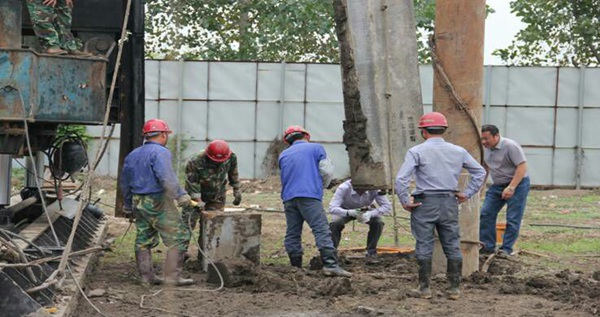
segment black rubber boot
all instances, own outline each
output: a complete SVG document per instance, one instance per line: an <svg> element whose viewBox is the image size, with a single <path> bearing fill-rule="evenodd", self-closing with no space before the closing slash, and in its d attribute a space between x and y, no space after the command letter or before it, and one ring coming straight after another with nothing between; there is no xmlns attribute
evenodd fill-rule
<svg viewBox="0 0 600 317"><path fill-rule="evenodd" d="M302 254L288 254L290 261L291 266L299 268L302 268L303 256Z"/></svg>
<svg viewBox="0 0 600 317"><path fill-rule="evenodd" d="M166 256L164 270L165 284L180 286L185 286L195 284L195 281L192 279L185 279L181 277L181 275L183 268L183 259L185 253L174 247L169 249Z"/></svg>
<svg viewBox="0 0 600 317"><path fill-rule="evenodd" d="M447 259L447 275L449 286L447 293L449 299L458 300L460 296L460 284L462 277L462 259Z"/></svg>
<svg viewBox="0 0 600 317"><path fill-rule="evenodd" d="M163 280L155 275L154 273L152 261L152 253L150 249L144 249L140 250L135 251L137 267L141 278L141 282L154 285L159 285L163 283Z"/></svg>
<svg viewBox="0 0 600 317"><path fill-rule="evenodd" d="M325 276L330 276L351 277L352 275L350 272L346 271L339 266L337 258L337 251L334 249L320 249L321 258L323 263L323 272Z"/></svg>
<svg viewBox="0 0 600 317"><path fill-rule="evenodd" d="M424 299L432 299L432 293L430 287L430 283L432 267L432 259L418 259L417 261L419 268L418 272L419 276L419 288L415 290L417 297Z"/></svg>

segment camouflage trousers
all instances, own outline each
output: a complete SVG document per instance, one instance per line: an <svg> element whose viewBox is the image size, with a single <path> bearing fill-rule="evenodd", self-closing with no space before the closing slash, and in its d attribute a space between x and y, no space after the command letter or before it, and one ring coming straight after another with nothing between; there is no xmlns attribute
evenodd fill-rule
<svg viewBox="0 0 600 317"><path fill-rule="evenodd" d="M164 199L164 194L136 195L134 194L132 198L133 202L133 212L135 216L137 233L136 237L135 246L136 250L155 248L159 243L159 236L167 248L177 247L180 251L186 251L190 240L190 233L182 220L182 216L171 199Z"/></svg>
<svg viewBox="0 0 600 317"><path fill-rule="evenodd" d="M66 0L58 0L54 7L42 4L44 0L26 0L28 9L34 32L39 39L41 45L44 49L51 48L61 48L70 51L81 50L82 42L75 38L71 32L72 13L72 9L66 4Z"/></svg>

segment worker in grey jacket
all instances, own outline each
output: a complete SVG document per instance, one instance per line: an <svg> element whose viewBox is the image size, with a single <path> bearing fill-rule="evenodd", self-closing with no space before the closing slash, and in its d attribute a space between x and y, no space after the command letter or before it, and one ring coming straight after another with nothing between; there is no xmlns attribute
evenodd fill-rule
<svg viewBox="0 0 600 317"><path fill-rule="evenodd" d="M486 174L484 168L463 148L444 141L442 136L448 126L445 116L437 112L431 112L421 117L418 127L421 129L421 134L426 141L419 145L412 147L407 153L403 164L397 175L395 187L403 208L411 213L411 231L416 240L416 256L419 267L419 286L417 293L422 298L428 299L432 297L430 287L431 266L434 243L434 230L437 230L442 247L447 259L447 276L450 286L448 290L449 299L458 299L460 282L462 273L462 256L460 248L460 241L458 204L466 201L481 188ZM458 191L458 179L463 168L469 172L471 177L467 187L463 193ZM409 185L413 174L415 178L416 188L412 194L414 200L410 202Z"/></svg>
<svg viewBox="0 0 600 317"><path fill-rule="evenodd" d="M366 259L367 264L372 264L376 263L377 245L383 231L384 223L381 217L390 213L391 209L391 205L387 197L378 190L365 190L355 189L352 185L351 180L348 180L339 185L329 205L329 211L332 216L330 227L333 243L337 250L341 239L341 235L346 223L355 220L369 225L369 231L367 236ZM374 206L376 201L378 207Z"/></svg>

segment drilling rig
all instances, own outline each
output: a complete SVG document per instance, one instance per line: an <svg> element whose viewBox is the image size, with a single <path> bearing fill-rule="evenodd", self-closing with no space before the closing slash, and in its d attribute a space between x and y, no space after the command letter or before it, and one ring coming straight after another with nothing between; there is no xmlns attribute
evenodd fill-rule
<svg viewBox="0 0 600 317"><path fill-rule="evenodd" d="M56 263L49 261L36 266L19 266L45 257L60 256L73 229L75 239L71 250L76 252L98 243L103 237L102 210L87 200L79 224L75 229L73 219L80 202L76 190L68 194L60 184L69 179L89 165L85 144L80 138L70 135L61 136L56 132L60 125L104 125L107 106L109 111L108 124L121 123L126 132L141 126L143 119L143 75L143 2L139 0L89 0L76 2L73 12L72 32L84 45L84 50L92 56L52 55L40 53L38 41L34 34L25 3L20 0L2 0L0 4L0 236L3 246L13 252L0 253L0 288L3 292L0 310L8 316L21 316L38 310L42 307L56 306L55 284L49 283L48 278L57 267ZM123 46L122 67L115 82L113 98L107 103L112 78L117 68L116 54L125 16L128 11L130 36ZM25 180L23 188L17 188L18 194L11 197L12 164L24 160ZM141 135L125 133L120 137L126 152L141 142ZM9 258L10 253L18 254L17 260Z"/></svg>

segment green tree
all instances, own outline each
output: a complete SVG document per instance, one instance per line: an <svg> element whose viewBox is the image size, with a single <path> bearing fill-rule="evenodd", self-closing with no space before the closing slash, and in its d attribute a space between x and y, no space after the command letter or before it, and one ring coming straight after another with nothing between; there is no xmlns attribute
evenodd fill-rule
<svg viewBox="0 0 600 317"><path fill-rule="evenodd" d="M214 0L209 2L201 0L176 0L172 1L157 0L146 3L147 29L147 46L150 57L182 58L225 60L248 60L333 62L337 60L337 42L334 31L332 6L328 1L320 0L285 1L277 0Z"/></svg>
<svg viewBox="0 0 600 317"><path fill-rule="evenodd" d="M172 59L247 60L301 62L339 62L338 46L333 17L333 7L331 2L326 0L214 0L209 2L202 0L153 0L146 3L146 37L148 57ZM414 0L419 46L420 62L426 62L430 59L426 44L426 37L433 32L433 21L435 17L435 0Z"/></svg>
<svg viewBox="0 0 600 317"><path fill-rule="evenodd" d="M428 39L430 35L434 34L435 8L435 0L414 0L415 19L417 30L418 53L419 63L422 64L427 64L431 62L430 51L428 44Z"/></svg>
<svg viewBox="0 0 600 317"><path fill-rule="evenodd" d="M517 34L515 40L507 48L496 50L493 54L500 57L504 61L511 65L572 66L588 66L600 64L600 19L600 0L515 0L510 3L512 11L528 25Z"/></svg>

